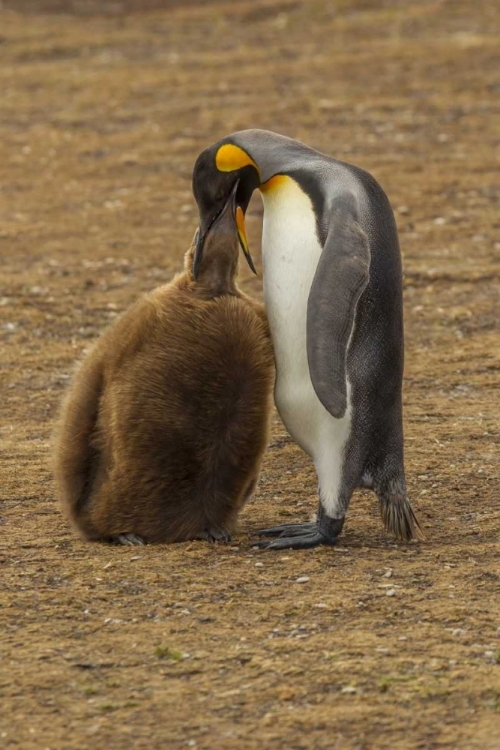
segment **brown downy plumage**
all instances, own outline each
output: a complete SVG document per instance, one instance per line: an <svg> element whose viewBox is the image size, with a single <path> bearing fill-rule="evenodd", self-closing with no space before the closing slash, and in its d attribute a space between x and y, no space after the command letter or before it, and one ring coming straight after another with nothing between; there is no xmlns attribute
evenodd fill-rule
<svg viewBox="0 0 500 750"><path fill-rule="evenodd" d="M241 293L236 285L238 242L234 217L234 194L205 237L203 257L197 259L197 279L192 275L194 247L186 253L185 272L142 298L103 334L77 371L61 413L55 455L55 470L58 492L64 511L83 539L126 543L173 542L193 539L228 540L241 507L254 490L267 441L274 374L274 360L263 306Z"/></svg>

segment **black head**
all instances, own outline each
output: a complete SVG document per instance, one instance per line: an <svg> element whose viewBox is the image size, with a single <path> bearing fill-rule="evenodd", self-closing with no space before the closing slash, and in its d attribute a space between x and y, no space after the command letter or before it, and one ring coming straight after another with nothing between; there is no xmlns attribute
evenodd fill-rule
<svg viewBox="0 0 500 750"><path fill-rule="evenodd" d="M246 160L240 156L245 153L239 148L228 143L218 143L202 152L197 159L193 172L193 191L199 210L199 230L194 265L194 273L195 277L201 258L206 237L211 228L230 202L233 210L238 237L249 266L256 273L247 244L244 218L252 193L260 183L258 170L252 159L247 156ZM228 164L228 158L237 153L239 161L235 163L234 159Z"/></svg>

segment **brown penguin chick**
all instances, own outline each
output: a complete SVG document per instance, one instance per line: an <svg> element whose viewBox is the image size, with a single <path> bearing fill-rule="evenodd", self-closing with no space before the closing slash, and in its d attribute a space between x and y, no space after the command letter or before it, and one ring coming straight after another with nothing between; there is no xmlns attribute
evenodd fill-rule
<svg viewBox="0 0 500 750"><path fill-rule="evenodd" d="M120 542L124 544L184 541L194 539L229 541L240 509L255 489L262 457L267 443L275 363L263 306L240 292L236 284L238 249L234 193L207 233L202 258L197 258L197 279L193 274L194 247L186 253L185 272L143 297L104 333L78 369L62 408L55 450L55 474L59 498L66 514L83 539Z"/></svg>

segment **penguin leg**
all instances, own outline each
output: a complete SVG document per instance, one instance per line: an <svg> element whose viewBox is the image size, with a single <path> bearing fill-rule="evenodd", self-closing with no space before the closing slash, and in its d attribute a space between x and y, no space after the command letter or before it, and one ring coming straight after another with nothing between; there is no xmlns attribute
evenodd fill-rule
<svg viewBox="0 0 500 750"><path fill-rule="evenodd" d="M279 526L257 532L259 536L278 537L274 539L265 539L257 543L258 547L265 549L305 549L321 545L335 546L341 533L350 499L360 474L357 464L346 469L343 464L341 448L332 449L333 441L321 440L314 461L318 478L320 501L316 521L312 523Z"/></svg>

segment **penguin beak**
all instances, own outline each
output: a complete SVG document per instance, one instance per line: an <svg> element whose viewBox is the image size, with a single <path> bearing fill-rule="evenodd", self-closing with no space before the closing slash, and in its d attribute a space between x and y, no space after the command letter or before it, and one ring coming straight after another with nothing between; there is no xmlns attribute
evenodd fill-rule
<svg viewBox="0 0 500 750"><path fill-rule="evenodd" d="M196 281L200 265L202 259L204 243L208 234L215 224L226 211L229 207L235 222L238 238L248 264L252 271L257 274L252 258L249 251L246 234L244 213L241 207L236 204L236 196L239 183L239 179L237 179L226 202L220 211L217 212L210 222L208 227L203 234L200 229L198 230L195 243L195 250L193 266L193 276Z"/></svg>

